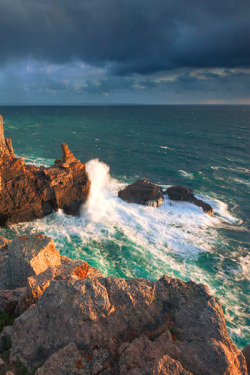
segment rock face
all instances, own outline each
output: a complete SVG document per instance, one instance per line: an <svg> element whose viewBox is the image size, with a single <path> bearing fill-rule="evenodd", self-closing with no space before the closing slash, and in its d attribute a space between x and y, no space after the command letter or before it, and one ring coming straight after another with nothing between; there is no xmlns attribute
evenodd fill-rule
<svg viewBox="0 0 250 375"><path fill-rule="evenodd" d="M13 289L26 286L27 280L29 276L37 275L45 271L51 266L55 266L61 264L60 253L56 248L53 239L43 236L37 235L39 236L22 236L15 239L7 245L8 253L8 258L3 266L2 277L2 289Z"/></svg>
<svg viewBox="0 0 250 375"><path fill-rule="evenodd" d="M153 184L146 180L138 180L133 183L129 185L124 189L118 192L118 197L125 201L129 203L135 203L155 207L160 207L163 203L163 195L162 190L158 185Z"/></svg>
<svg viewBox="0 0 250 375"><path fill-rule="evenodd" d="M34 235L9 241L2 238L0 251L8 252L0 272L0 276L12 289L0 291L0 311L10 312L19 315L12 326L5 327L0 335L0 351L4 352L11 341L11 346L8 366L15 372L15 363L21 362L31 372L39 365L35 375L72 375L117 375L234 375L247 375L247 370L244 356L229 339L221 306L204 285L173 279L165 275L158 282L142 279L132 279L128 280L112 277L104 278L100 272L81 260L72 260L59 254L52 239L41 235ZM16 271L19 277L13 277ZM13 269L9 266L13 263Z"/></svg>
<svg viewBox="0 0 250 375"><path fill-rule="evenodd" d="M194 204L200 207L206 213L210 215L214 214L213 213L213 208L207 203L200 200L195 197L192 190L191 189L180 186L176 185L178 186L173 186L167 189L167 192L169 199L178 201L180 200L189 202Z"/></svg>
<svg viewBox="0 0 250 375"><path fill-rule="evenodd" d="M39 168L33 165L26 165L22 158L16 158L13 151L11 139L5 140L4 136L3 127L2 116L0 116L0 226L10 225L9 224L27 221L42 217L50 213L54 210L61 208L68 214L78 214L82 203L86 201L90 187L90 183L85 169L85 165L75 158L66 144L62 144L63 160L57 159L54 165L49 168L41 167Z"/></svg>
<svg viewBox="0 0 250 375"><path fill-rule="evenodd" d="M60 374L67 375L91 375L90 366L88 360L83 357L80 353L75 343L71 343L65 347L57 352L51 355L46 361L43 366L36 371L35 375L62 375Z"/></svg>

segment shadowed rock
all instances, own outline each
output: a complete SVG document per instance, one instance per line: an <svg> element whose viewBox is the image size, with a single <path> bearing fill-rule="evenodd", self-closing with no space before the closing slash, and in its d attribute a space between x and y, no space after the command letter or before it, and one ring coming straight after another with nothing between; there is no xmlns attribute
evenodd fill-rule
<svg viewBox="0 0 250 375"><path fill-rule="evenodd" d="M192 190L191 189L180 186L176 185L178 186L172 186L167 189L167 192L169 199L179 201L186 201L194 204L200 207L203 211L209 215L213 215L213 208L207 203L201 200L197 199L194 195Z"/></svg>
<svg viewBox="0 0 250 375"><path fill-rule="evenodd" d="M62 144L63 160L57 159L54 165L49 168L42 166L39 168L33 165L26 165L22 158L16 158L13 151L11 139L5 141L3 127L2 116L0 116L0 226L4 226L20 222L28 221L45 216L60 208L66 213L75 215L79 214L81 205L87 200L90 187L90 183L85 169L85 165L75 158L66 144Z"/></svg>
<svg viewBox="0 0 250 375"><path fill-rule="evenodd" d="M133 183L129 185L124 189L118 192L118 197L125 201L129 203L135 203L155 207L160 207L163 203L163 195L162 190L158 185L153 184L146 180L138 180Z"/></svg>
<svg viewBox="0 0 250 375"><path fill-rule="evenodd" d="M248 344L242 351L242 352L245 357L248 371L248 374L250 374L250 344Z"/></svg>

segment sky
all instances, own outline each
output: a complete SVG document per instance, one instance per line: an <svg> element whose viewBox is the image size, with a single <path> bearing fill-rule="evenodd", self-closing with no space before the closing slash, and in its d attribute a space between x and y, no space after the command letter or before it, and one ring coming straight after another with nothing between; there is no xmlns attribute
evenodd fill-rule
<svg viewBox="0 0 250 375"><path fill-rule="evenodd" d="M0 0L0 105L19 104L250 104L250 0L244 0L38 0Z"/></svg>

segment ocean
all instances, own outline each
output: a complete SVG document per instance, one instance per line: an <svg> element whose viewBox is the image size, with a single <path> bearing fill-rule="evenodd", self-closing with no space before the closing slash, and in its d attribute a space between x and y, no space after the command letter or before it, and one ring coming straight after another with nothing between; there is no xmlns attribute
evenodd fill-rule
<svg viewBox="0 0 250 375"><path fill-rule="evenodd" d="M48 166L61 156L61 143L66 142L76 157L85 163L92 183L92 188L89 200L82 208L81 217L70 217L60 211L45 218L0 229L0 234L8 238L25 233L43 233L53 237L62 255L87 260L90 265L96 267L106 276L111 275L125 278L140 277L157 280L164 274L207 284L222 304L230 337L240 349L248 344L250 339L249 318L249 294L250 268L249 239L250 137L250 106L211 106L48 106L0 107L4 119L5 137L11 137L15 153L29 163ZM193 189L196 196L209 203L214 209L214 215L210 217L202 212L197 206L184 202L174 202L165 197L163 206L155 208L126 203L117 198L117 192L127 184L143 177L165 188L171 185L181 185Z"/></svg>

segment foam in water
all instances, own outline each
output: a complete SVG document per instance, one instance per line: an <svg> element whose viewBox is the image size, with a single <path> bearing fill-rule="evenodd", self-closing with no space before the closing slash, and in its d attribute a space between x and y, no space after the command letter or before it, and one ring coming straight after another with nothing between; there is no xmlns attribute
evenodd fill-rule
<svg viewBox="0 0 250 375"><path fill-rule="evenodd" d="M184 177L191 179L195 178L194 177L193 173L189 173L183 170L179 170L180 174Z"/></svg>

